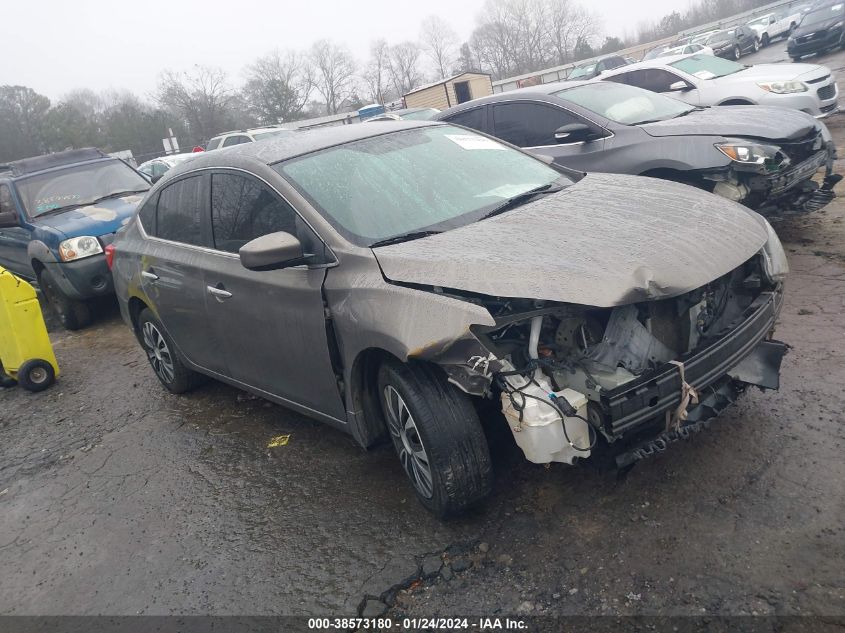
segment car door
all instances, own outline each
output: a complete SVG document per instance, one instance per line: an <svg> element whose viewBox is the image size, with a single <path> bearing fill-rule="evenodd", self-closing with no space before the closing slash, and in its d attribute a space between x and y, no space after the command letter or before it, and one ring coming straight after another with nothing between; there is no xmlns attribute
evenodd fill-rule
<svg viewBox="0 0 845 633"><path fill-rule="evenodd" d="M574 169L585 170L592 170L599 159L604 148L604 137L609 134L594 123L585 119L562 107L551 103L527 100L492 104L492 123L493 135L538 155L551 156L557 163ZM555 138L555 133L560 127L574 123L582 123L599 130L603 137L585 142L581 139L559 140Z"/></svg>
<svg viewBox="0 0 845 633"><path fill-rule="evenodd" d="M327 268L334 260L329 251L289 203L264 181L244 172L218 171L211 175L211 222L215 253L214 262L205 273L206 299L209 320L216 329L216 340L226 359L227 376L252 388L339 419L345 419L345 412L329 350L322 288ZM310 254L306 264L278 270L252 271L243 267L237 254L240 247L255 238L281 230L299 237L304 253Z"/></svg>
<svg viewBox="0 0 845 633"><path fill-rule="evenodd" d="M736 28L736 32L740 47L744 52L753 50L756 38L756 31L755 31L749 27L741 26Z"/></svg>
<svg viewBox="0 0 845 633"><path fill-rule="evenodd" d="M210 227L207 219L207 174L193 174L177 179L161 190L157 197L152 223L146 220L151 199L141 211L142 225L148 236L141 259L140 285L152 308L181 352L191 363L215 373L225 374L225 360L213 340L213 332L207 317L204 271L215 259L210 247Z"/></svg>
<svg viewBox="0 0 845 633"><path fill-rule="evenodd" d="M27 248L31 239L32 231L31 226L16 204L10 186L6 184L0 184L0 213L13 212L18 219L20 225L0 228L0 265L15 273L31 279L35 276L31 267L27 253Z"/></svg>

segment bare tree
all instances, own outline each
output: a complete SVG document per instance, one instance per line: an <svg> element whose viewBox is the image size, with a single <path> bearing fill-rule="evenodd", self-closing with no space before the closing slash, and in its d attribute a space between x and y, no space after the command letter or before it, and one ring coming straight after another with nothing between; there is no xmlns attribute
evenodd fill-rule
<svg viewBox="0 0 845 633"><path fill-rule="evenodd" d="M549 5L548 20L550 44L554 55L554 63L563 64L573 60L576 45L580 42L588 42L598 35L599 29L599 22L598 18L571 0L550 0Z"/></svg>
<svg viewBox="0 0 845 633"><path fill-rule="evenodd" d="M398 95L402 96L421 83L423 78L419 65L421 50L420 46L414 42L407 41L391 46L388 52L388 68L392 84Z"/></svg>
<svg viewBox="0 0 845 633"><path fill-rule="evenodd" d="M252 114L263 124L273 124L292 120L301 115L312 91L313 79L310 66L301 54L294 51L283 51L276 50L255 61L247 70L247 79L242 91L244 100Z"/></svg>
<svg viewBox="0 0 845 633"><path fill-rule="evenodd" d="M451 74L457 57L457 36L453 29L440 17L435 15L430 15L422 21L420 39L423 47L441 79L445 78Z"/></svg>
<svg viewBox="0 0 845 633"><path fill-rule="evenodd" d="M366 86L368 91L368 95L372 102L382 104L387 100L388 66L388 45L385 39L379 39L372 43L370 49L370 59L362 77Z"/></svg>
<svg viewBox="0 0 845 633"><path fill-rule="evenodd" d="M156 99L162 105L180 114L187 123L192 133L198 137L207 138L222 130L228 117L228 109L235 95L228 85L225 72L221 69L198 65L190 72L163 71L159 77Z"/></svg>
<svg viewBox="0 0 845 633"><path fill-rule="evenodd" d="M326 110L328 114L337 114L343 101L351 96L354 90L355 63L350 54L345 47L339 46L328 40L321 40L313 44L310 54L310 61L313 66L314 78L314 87L323 98L326 104Z"/></svg>

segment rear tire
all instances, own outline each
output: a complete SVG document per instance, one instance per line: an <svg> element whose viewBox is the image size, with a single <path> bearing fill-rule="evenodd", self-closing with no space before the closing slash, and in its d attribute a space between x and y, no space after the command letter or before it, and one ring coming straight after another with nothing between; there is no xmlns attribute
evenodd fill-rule
<svg viewBox="0 0 845 633"><path fill-rule="evenodd" d="M437 366L414 362L404 364L397 361L386 361L380 368L378 378L379 397L389 433L406 474L409 478L421 503L437 517L442 518L459 513L488 496L492 488L493 476L488 444L476 411L468 396L449 383L444 373Z"/></svg>
<svg viewBox="0 0 845 633"><path fill-rule="evenodd" d="M144 308L138 315L138 330L140 341L156 376L167 390L174 394L178 394L190 391L204 382L205 377L190 369L185 365L176 347L160 322L148 308Z"/></svg>
<svg viewBox="0 0 845 633"><path fill-rule="evenodd" d="M37 276L38 284L48 303L64 328L71 331L82 329L90 324L92 320L91 308L86 302L70 299L63 293L46 270L42 270Z"/></svg>
<svg viewBox="0 0 845 633"><path fill-rule="evenodd" d="M40 392L50 387L55 382L55 371L52 365L47 361L40 359L32 359L24 362L18 370L17 380L19 385L30 392Z"/></svg>

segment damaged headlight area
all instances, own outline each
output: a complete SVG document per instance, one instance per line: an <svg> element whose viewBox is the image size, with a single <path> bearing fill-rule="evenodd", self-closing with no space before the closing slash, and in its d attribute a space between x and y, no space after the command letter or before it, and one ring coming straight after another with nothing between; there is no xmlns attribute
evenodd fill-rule
<svg viewBox="0 0 845 633"><path fill-rule="evenodd" d="M779 238L769 222L763 219L768 237L767 241L761 252L763 273L768 281L774 284L783 282L789 270L788 260L785 251Z"/></svg>
<svg viewBox="0 0 845 633"><path fill-rule="evenodd" d="M780 304L781 291L778 282L786 272L779 241L773 232L761 256L756 256L728 274L700 288L676 297L606 308L523 300L491 299L487 304L497 323L473 332L490 354L469 359L471 370L490 378L488 395L499 399L505 419L528 460L537 463L561 462L570 464L590 456L601 437L609 443L647 430L653 434L681 430L685 426L717 415L746 384L775 388L784 346L769 339ZM742 377L734 381L730 371L743 365ZM756 368L760 377L748 368Z"/></svg>
<svg viewBox="0 0 845 633"><path fill-rule="evenodd" d="M737 166L761 173L777 172L790 164L789 158L782 152L780 147L774 145L762 144L734 139L723 143L717 143L715 147L734 162Z"/></svg>

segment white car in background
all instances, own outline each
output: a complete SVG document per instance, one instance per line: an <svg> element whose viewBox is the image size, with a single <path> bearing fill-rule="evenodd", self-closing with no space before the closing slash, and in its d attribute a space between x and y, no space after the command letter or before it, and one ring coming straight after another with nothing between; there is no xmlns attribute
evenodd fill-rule
<svg viewBox="0 0 845 633"><path fill-rule="evenodd" d="M766 46L773 40L779 37L783 38L787 38L793 29L801 20L802 15L798 12L793 13L770 13L759 17L746 24L758 33L762 46Z"/></svg>
<svg viewBox="0 0 845 633"><path fill-rule="evenodd" d="M655 48L647 52L642 61L671 56L694 54L695 53L710 55L714 54L713 49L702 44L696 43L688 43L684 44L674 44Z"/></svg>
<svg viewBox="0 0 845 633"><path fill-rule="evenodd" d="M746 66L736 62L708 55L693 55L659 58L630 65L605 73L599 80L623 83L670 95L679 100L699 106L738 105L762 105L786 107L803 111L820 119L838 110L838 89L829 68L814 64L783 63Z"/></svg>
<svg viewBox="0 0 845 633"><path fill-rule="evenodd" d="M138 171L144 174L150 178L152 182L155 182L163 176L168 170L185 161L196 157L201 152L189 152L185 153L172 154L150 160L143 163L138 167Z"/></svg>
<svg viewBox="0 0 845 633"><path fill-rule="evenodd" d="M235 145L263 140L295 132L294 130L278 127L262 127L236 131L227 132L216 136L209 140L206 147L206 151L210 151Z"/></svg>

